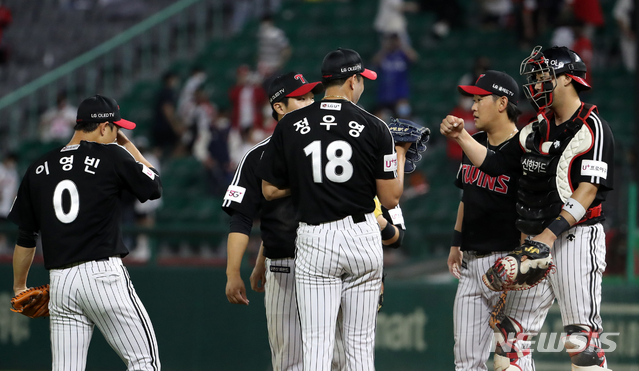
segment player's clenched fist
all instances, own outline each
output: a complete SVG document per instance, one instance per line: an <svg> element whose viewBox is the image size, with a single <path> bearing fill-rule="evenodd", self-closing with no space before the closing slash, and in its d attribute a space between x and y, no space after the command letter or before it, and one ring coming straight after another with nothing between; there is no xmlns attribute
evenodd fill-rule
<svg viewBox="0 0 639 371"><path fill-rule="evenodd" d="M455 116L449 115L441 121L443 122L440 125L440 130L441 134L449 138L455 138L461 133L464 128L464 119Z"/></svg>

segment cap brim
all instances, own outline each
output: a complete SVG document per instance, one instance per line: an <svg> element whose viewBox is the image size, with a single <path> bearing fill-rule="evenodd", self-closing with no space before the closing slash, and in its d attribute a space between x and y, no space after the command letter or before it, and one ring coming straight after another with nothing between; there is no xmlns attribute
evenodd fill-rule
<svg viewBox="0 0 639 371"><path fill-rule="evenodd" d="M118 121L113 121L115 122L113 123L122 128L130 130L134 129L136 126L136 124L130 121L123 119L122 119Z"/></svg>
<svg viewBox="0 0 639 371"><path fill-rule="evenodd" d="M377 73L374 71L368 69L364 69L363 73L362 71L361 74L361 75L370 80L376 80L377 78Z"/></svg>
<svg viewBox="0 0 639 371"><path fill-rule="evenodd" d="M305 95L310 92L314 93L312 94L317 94L321 93L324 89L323 85L319 82L314 82L312 83L308 83L303 85L297 89L290 93L285 96L288 97L297 97Z"/></svg>
<svg viewBox="0 0 639 371"><path fill-rule="evenodd" d="M492 93L476 86L459 85L458 87L458 91L463 95L470 96L478 95L482 96L487 95L492 95Z"/></svg>
<svg viewBox="0 0 639 371"><path fill-rule="evenodd" d="M571 77L574 80L585 87L586 87L591 90L591 86L586 82L586 80L578 76L573 75L569 74L565 74Z"/></svg>

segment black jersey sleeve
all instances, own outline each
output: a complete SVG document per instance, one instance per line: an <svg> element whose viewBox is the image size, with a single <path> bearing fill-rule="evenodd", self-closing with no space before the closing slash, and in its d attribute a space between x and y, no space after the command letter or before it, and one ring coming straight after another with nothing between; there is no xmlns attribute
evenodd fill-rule
<svg viewBox="0 0 639 371"><path fill-rule="evenodd" d="M260 159L265 148L270 140L266 139L249 150L244 156L239 164L232 181L226 191L222 205L222 209L229 215L233 215L236 211L241 213L252 219L257 217L260 209L262 200L261 181L256 172L260 163Z"/></svg>
<svg viewBox="0 0 639 371"><path fill-rule="evenodd" d="M586 124L590 129L593 139L593 144L589 150L575 159L571 169L571 175L575 185L581 182L585 182L599 185L601 190L613 190L614 166L614 138L611 130L607 122L601 119L596 112L591 112L590 116L586 120Z"/></svg>
<svg viewBox="0 0 639 371"><path fill-rule="evenodd" d="M283 140L283 131L287 124L286 123L287 117L284 117L276 127L274 132L264 150L257 173L258 177L270 183L279 188L286 188L289 186L288 181L288 170L286 164Z"/></svg>
<svg viewBox="0 0 639 371"><path fill-rule="evenodd" d="M491 176L498 176L507 172L521 172L521 157L523 154L523 150L519 143L519 135L512 137L497 150L488 149L486 157L484 161L478 169Z"/></svg>
<svg viewBox="0 0 639 371"><path fill-rule="evenodd" d="M30 167L27 171L21 183L15 200L7 218L24 230L36 232L40 231L40 226L38 222L32 202L29 183L30 181L29 175L35 171Z"/></svg>
<svg viewBox="0 0 639 371"><path fill-rule="evenodd" d="M395 146L393 138L387 126L383 121L379 120L377 123L378 135L375 136L378 138L378 147L375 172L375 179L393 179L397 177L397 155L395 150Z"/></svg>
<svg viewBox="0 0 639 371"><path fill-rule="evenodd" d="M154 168L150 168L143 164L136 161L132 154L128 152L125 148L119 145L113 144L108 146L115 158L114 164L115 170L127 190L129 190L141 203L150 200L157 199L161 197L162 186L159 174Z"/></svg>

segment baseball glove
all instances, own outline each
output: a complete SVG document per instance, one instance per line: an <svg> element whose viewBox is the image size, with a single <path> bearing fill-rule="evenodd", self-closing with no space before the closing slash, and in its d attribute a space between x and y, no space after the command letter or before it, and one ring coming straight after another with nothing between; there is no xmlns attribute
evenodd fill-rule
<svg viewBox="0 0 639 371"><path fill-rule="evenodd" d="M430 134L430 129L421 126L411 121L403 119L391 118L389 126L390 131L395 141L399 143L412 143L406 154L406 160L404 168L404 173L410 173L414 171L416 167L416 163L422 159L422 154L427 148L426 143L428 142Z"/></svg>
<svg viewBox="0 0 639 371"><path fill-rule="evenodd" d="M524 290L530 289L538 284L553 270L552 258L549 245L538 241L528 240L518 248L514 250L505 257L498 259L494 264L482 277L483 282L490 290L497 291Z"/></svg>
<svg viewBox="0 0 639 371"><path fill-rule="evenodd" d="M31 318L45 317L49 316L49 311L48 307L49 299L49 284L39 287L31 288L15 296L11 300L12 308L10 309L14 312L20 313Z"/></svg>

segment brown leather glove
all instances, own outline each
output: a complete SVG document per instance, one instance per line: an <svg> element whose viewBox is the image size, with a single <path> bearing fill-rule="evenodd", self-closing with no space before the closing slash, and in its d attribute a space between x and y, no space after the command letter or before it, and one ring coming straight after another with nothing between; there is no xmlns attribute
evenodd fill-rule
<svg viewBox="0 0 639 371"><path fill-rule="evenodd" d="M17 295L11 299L12 308L11 309L13 312L20 313L31 318L45 317L49 316L49 311L48 307L49 299L49 284L39 287L31 288Z"/></svg>

